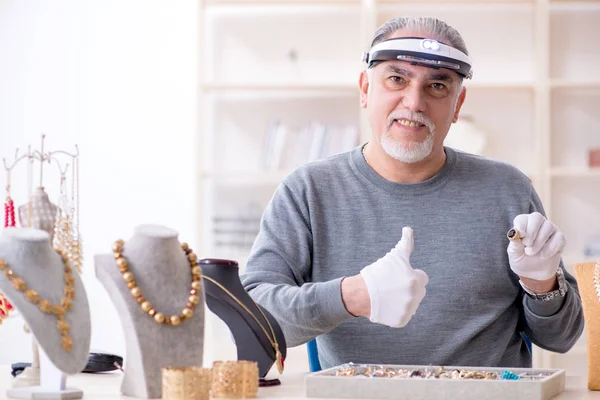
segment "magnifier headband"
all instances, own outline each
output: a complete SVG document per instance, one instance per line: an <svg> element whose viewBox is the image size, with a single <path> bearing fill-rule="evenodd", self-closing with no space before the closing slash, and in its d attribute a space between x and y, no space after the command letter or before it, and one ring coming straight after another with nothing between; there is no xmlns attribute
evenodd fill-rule
<svg viewBox="0 0 600 400"><path fill-rule="evenodd" d="M380 62L393 60L404 61L408 62L414 65L418 65L437 69L442 68L453 70L466 79L471 79L473 74L470 58L464 53L457 49L432 39L415 37L402 37L389 39L379 43L363 56L363 61L368 64L368 68L371 68Z"/></svg>

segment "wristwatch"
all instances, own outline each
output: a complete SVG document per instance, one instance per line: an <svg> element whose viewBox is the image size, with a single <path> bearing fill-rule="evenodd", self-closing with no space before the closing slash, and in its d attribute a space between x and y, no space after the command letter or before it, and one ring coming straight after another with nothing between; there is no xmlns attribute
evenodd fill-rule
<svg viewBox="0 0 600 400"><path fill-rule="evenodd" d="M556 274L558 283L558 289L550 292L538 294L533 291L529 288L520 280L519 281L520 285L528 296L533 299L541 301L550 301L556 298L565 296L568 290L568 289L562 268L559 267Z"/></svg>

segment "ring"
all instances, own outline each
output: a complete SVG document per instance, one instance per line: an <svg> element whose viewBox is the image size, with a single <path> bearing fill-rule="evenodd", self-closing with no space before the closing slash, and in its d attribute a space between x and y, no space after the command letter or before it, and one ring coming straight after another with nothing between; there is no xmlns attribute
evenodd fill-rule
<svg viewBox="0 0 600 400"><path fill-rule="evenodd" d="M507 238L512 241L522 240L521 239L521 237L519 233L515 228L511 228L507 233Z"/></svg>

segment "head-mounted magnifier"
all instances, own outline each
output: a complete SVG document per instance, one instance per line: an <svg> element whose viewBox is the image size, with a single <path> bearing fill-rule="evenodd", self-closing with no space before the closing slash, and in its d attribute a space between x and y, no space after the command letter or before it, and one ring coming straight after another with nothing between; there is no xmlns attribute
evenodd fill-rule
<svg viewBox="0 0 600 400"><path fill-rule="evenodd" d="M418 65L437 69L442 68L453 70L466 79L471 79L473 74L470 58L464 53L457 49L432 39L424 38L406 37L387 39L377 44L368 52L364 53L362 61L368 64L368 68L372 68L380 62L394 60L410 62L413 65Z"/></svg>

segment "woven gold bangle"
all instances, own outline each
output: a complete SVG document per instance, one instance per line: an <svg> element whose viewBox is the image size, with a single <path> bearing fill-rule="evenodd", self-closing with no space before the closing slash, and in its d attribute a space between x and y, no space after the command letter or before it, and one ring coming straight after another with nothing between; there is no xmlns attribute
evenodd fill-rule
<svg viewBox="0 0 600 400"><path fill-rule="evenodd" d="M252 398L256 397L258 391L259 375L258 365L256 362L239 360L240 361L215 361L212 368L213 372L212 379L212 398Z"/></svg>
<svg viewBox="0 0 600 400"><path fill-rule="evenodd" d="M209 400L212 378L212 372L210 368L190 367L171 367L167 368L162 368L162 400Z"/></svg>

